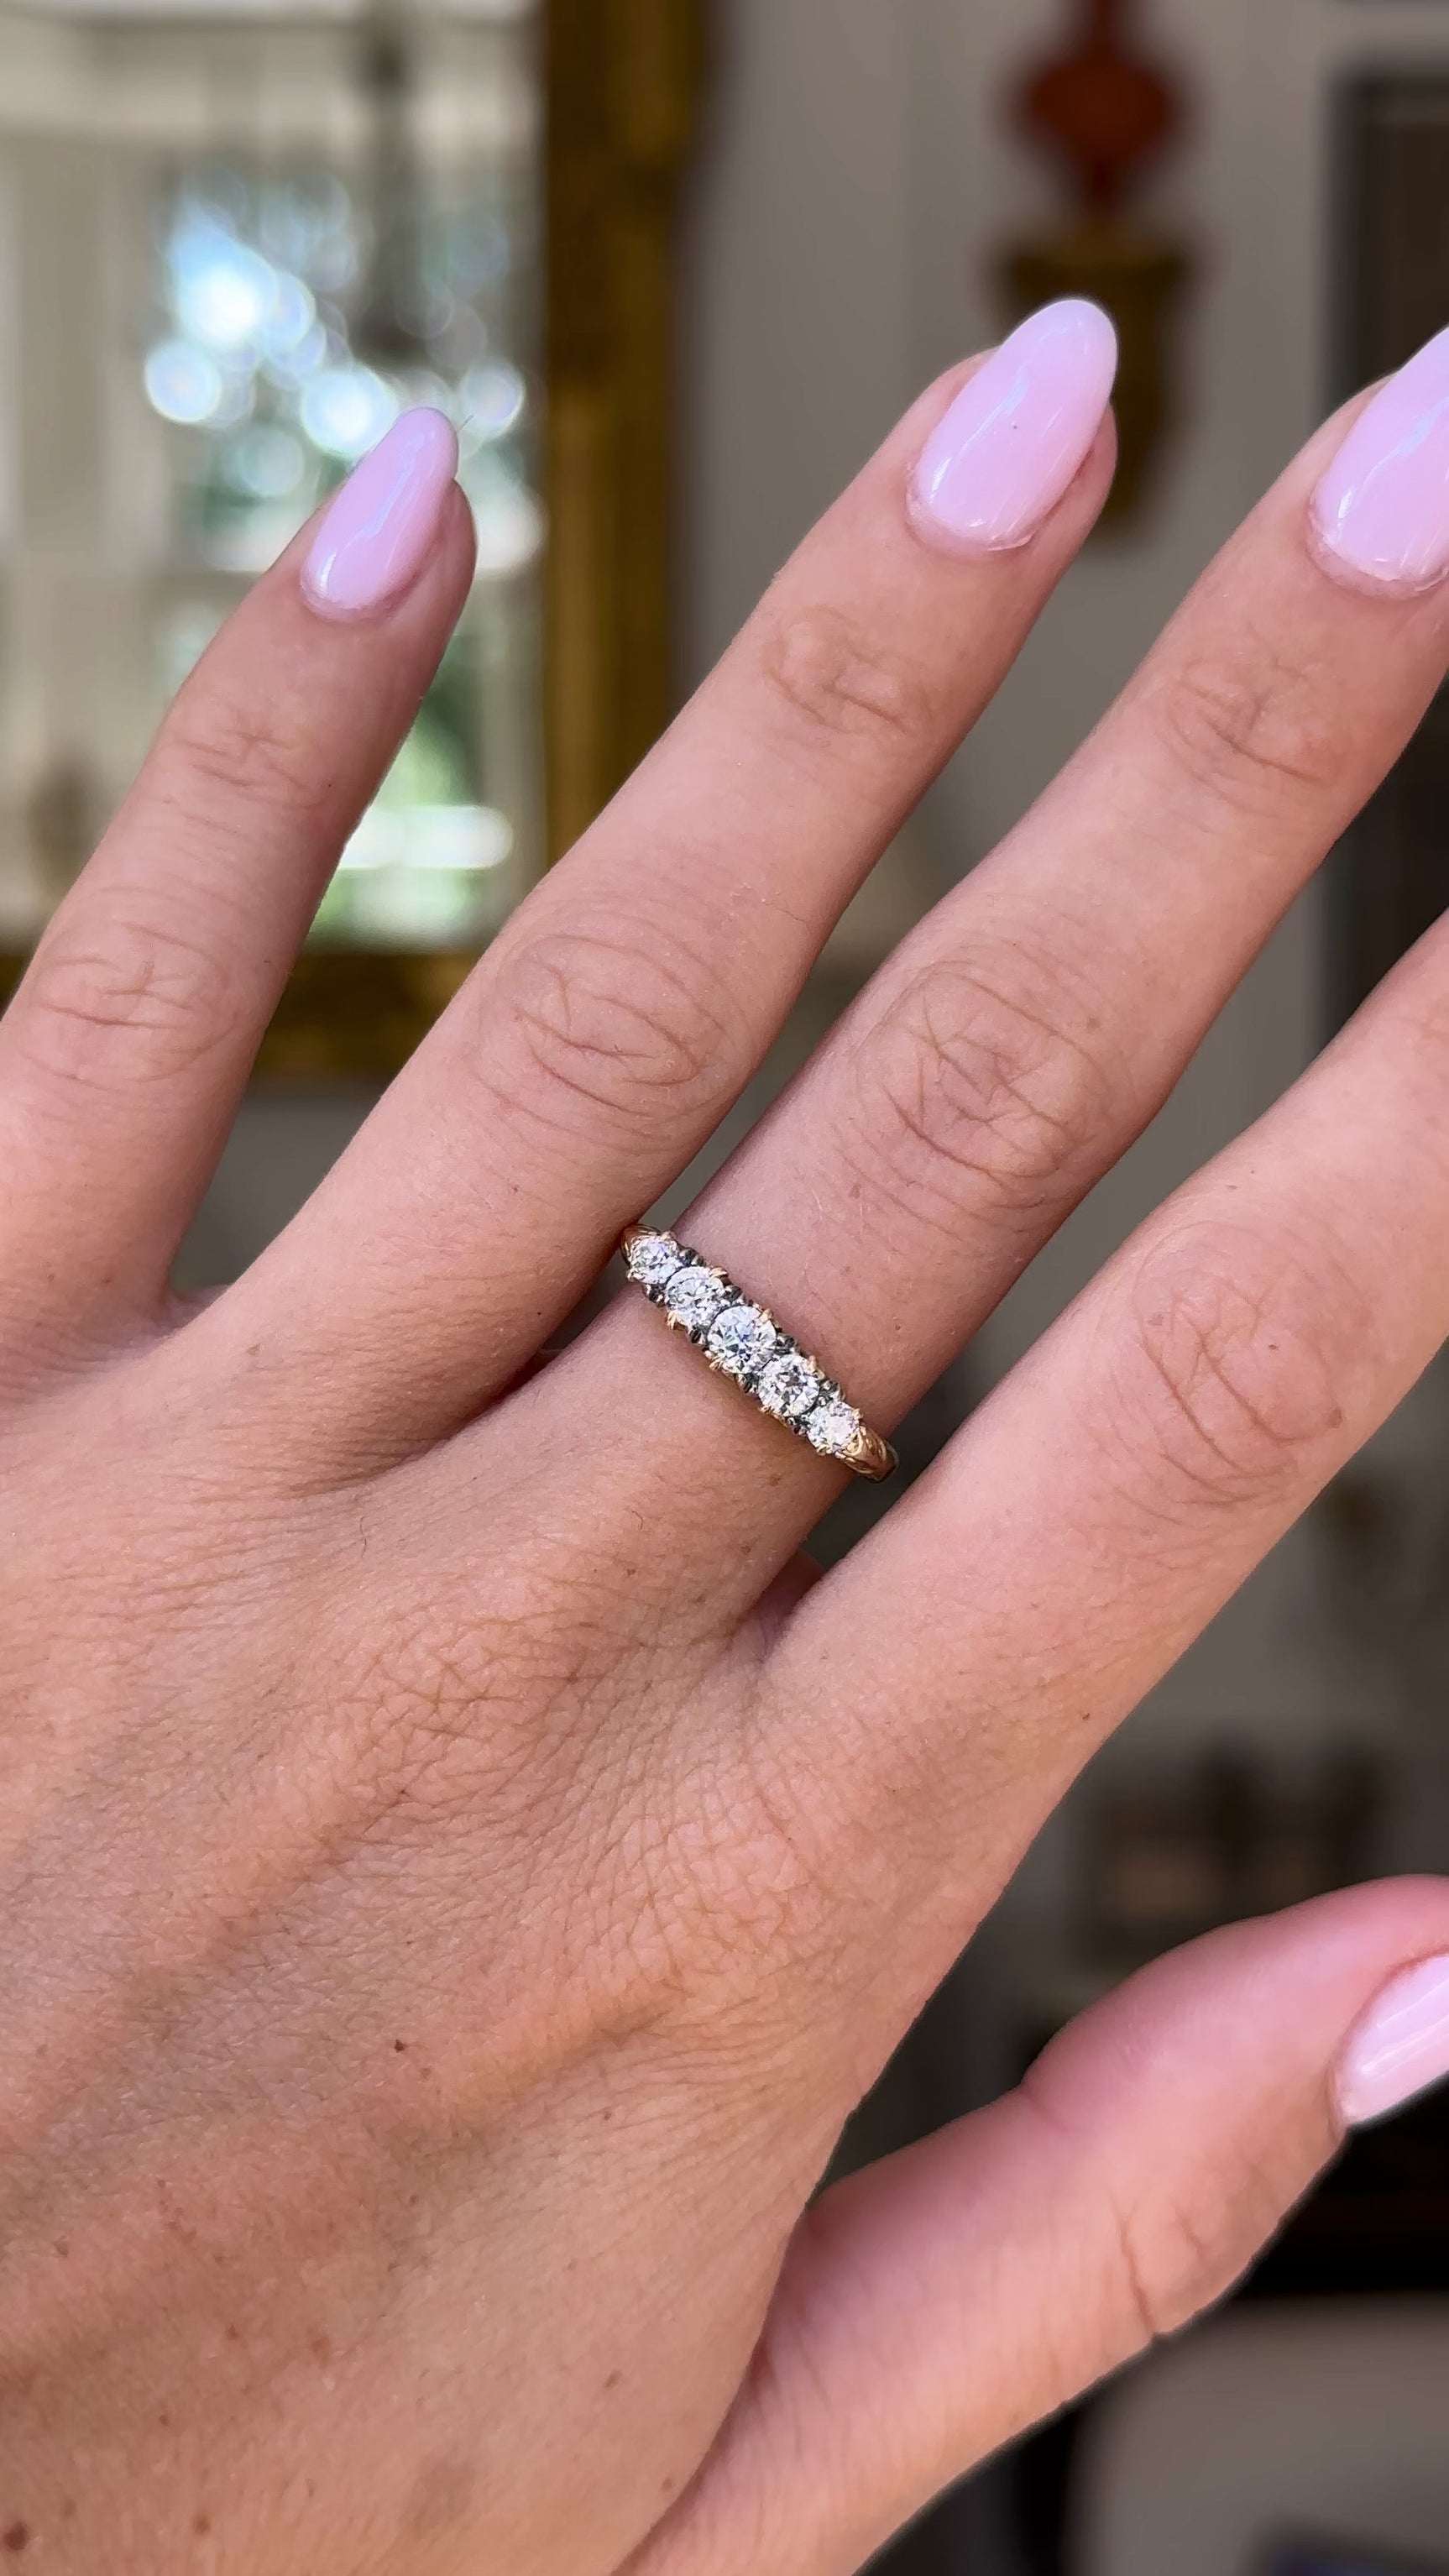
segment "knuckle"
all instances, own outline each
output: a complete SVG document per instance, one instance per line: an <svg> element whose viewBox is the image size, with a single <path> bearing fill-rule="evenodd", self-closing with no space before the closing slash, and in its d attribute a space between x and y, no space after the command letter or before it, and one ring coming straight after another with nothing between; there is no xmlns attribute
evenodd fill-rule
<svg viewBox="0 0 1449 2576"><path fill-rule="evenodd" d="M1171 671L1154 692L1153 704L1159 728L1171 754L1193 783L1250 808L1283 796L1285 792L1325 790L1337 776L1343 761L1343 736L1329 673L1263 647L1234 659L1188 658Z"/></svg>
<svg viewBox="0 0 1449 2576"><path fill-rule="evenodd" d="M605 1690L613 1650L604 1609L579 1583L571 1587L551 1561L520 1545L500 1544L492 1554L486 1607L481 1607L468 1569L439 1564L425 1600L406 1590L371 1600L365 1639L348 1653L368 1794L376 1796L376 1825L389 1827L423 1812L465 1816L483 1806L493 1827L501 1828L515 1798L529 1830L582 1758L575 1730L582 1705ZM334 1634L324 1640L324 1668L336 1671L346 1652Z"/></svg>
<svg viewBox="0 0 1449 2576"><path fill-rule="evenodd" d="M1255 2135L1237 2140L1218 2156L1181 2158L1149 2173L1113 2172L1110 2160L1098 2169L1091 2231L1098 2296L1092 2304L1101 2340L1093 2363L1093 2376L1172 2336L1231 2290L1334 2151L1338 2138L1325 2100L1305 2099L1297 2086L1285 2083L1276 2100L1264 2105ZM1060 2047L1073 2045L1069 2035L1030 2068L1021 2088L1022 2105L1072 2171L1080 2174L1090 2140L1060 2094L1053 2073ZM1081 2382L1075 2360L1063 2372L1062 2398L1077 2395Z"/></svg>
<svg viewBox="0 0 1449 2576"><path fill-rule="evenodd" d="M735 1010L713 967L670 929L613 924L545 934L516 952L489 1000L490 1011L500 1009L525 1055L531 1105L551 1118L558 1102L623 1119L635 1117L642 1103L671 1108L683 1118L712 1101L742 1054Z"/></svg>
<svg viewBox="0 0 1449 2576"><path fill-rule="evenodd" d="M1200 1501L1245 1507L1278 1496L1340 1435L1344 1421L1342 1386L1353 1340L1362 1335L1367 1311L1327 1246L1314 1246L1311 1256L1266 1236L1216 1228L1196 1230L1150 1253L1132 1283L1129 1353L1114 1407L1123 1435L1148 1462L1156 1499L1171 1499L1175 1490Z"/></svg>
<svg viewBox="0 0 1449 2576"><path fill-rule="evenodd" d="M148 1073L159 1078L184 1073L227 1039L237 1023L237 1004L228 970L212 945L171 926L164 930L141 918L88 922L86 937L60 929L39 950L27 978L20 1026L45 1070L103 1087L114 1073L130 1080Z"/></svg>
<svg viewBox="0 0 1449 2576"><path fill-rule="evenodd" d="M746 2036L773 2027L789 2007L784 1989L811 1975L837 1975L859 1896L859 1880L822 1800L806 1798L769 1750L770 1722L752 1712L740 1733L721 1708L717 1740L700 1742L691 1720L662 1733L646 1755L615 1745L591 1779L578 1811L591 1817L588 1867L577 1876L577 1901L565 1911L569 1980L601 1987L612 2007L695 2034Z"/></svg>
<svg viewBox="0 0 1449 2576"><path fill-rule="evenodd" d="M1112 1070L1070 1028L1092 1014L1083 997L1069 994L1055 970L1032 968L1021 953L994 975L985 963L936 963L922 973L859 1044L848 1089L849 1155L856 1168L867 1165L870 1188L921 1222L954 1222L964 1202L984 1191L993 1209L1032 1213L1055 1200L1100 1153L1117 1087Z"/></svg>
<svg viewBox="0 0 1449 2576"><path fill-rule="evenodd" d="M833 748L859 741L868 745L912 744L931 730L937 715L937 690L923 666L904 653L889 651L874 639L867 642L840 612L813 606L809 609L765 611L758 667L774 705L791 730Z"/></svg>
<svg viewBox="0 0 1449 2576"><path fill-rule="evenodd" d="M1148 2346L1172 2336L1228 2290L1280 2214L1276 2209L1267 2214L1261 2233L1224 2225L1226 2214L1197 2211L1184 2196L1115 2210L1114 2268L1125 2299L1133 2341Z"/></svg>
<svg viewBox="0 0 1449 2576"><path fill-rule="evenodd" d="M670 1792L661 1802L656 1775L651 1785L651 1814L672 1820L655 1844L653 1899L657 1918L668 1923L679 1975L678 2009L686 2021L707 2031L730 2030L748 2045L795 2026L803 1993L838 1996L849 1981L863 1916L889 1912L898 1883L899 1852L886 1856L862 1809L862 1776L848 1764L838 1777L805 1776L789 1757L790 1729L777 1682L761 1672L752 1678L702 1738L693 1726L680 1736ZM873 2049L874 2030L846 2039L847 2054ZM862 2061L861 2092L879 2069Z"/></svg>
<svg viewBox="0 0 1449 2576"><path fill-rule="evenodd" d="M693 1994L712 2015L732 2001L754 2012L781 1974L797 1979L840 1953L850 1915L851 1890L842 1884L846 1868L824 1812L812 1808L770 1757L762 1740L738 1759L722 1761L704 1777L687 1783L691 1806L680 1810L687 1820L676 1839L671 1904L685 1930Z"/></svg>
<svg viewBox="0 0 1449 2576"><path fill-rule="evenodd" d="M195 804L198 788L208 800L307 812L325 802L329 784L300 698L291 706L278 702L260 703L208 679L184 690L171 715L160 745L163 774L174 784L183 804Z"/></svg>
<svg viewBox="0 0 1449 2576"><path fill-rule="evenodd" d="M1296 2107L1284 2112L1253 2154L1227 2158L1182 2175L1177 2189L1142 2194L1132 2205L1115 2207L1114 2269L1123 2291L1133 2341L1148 2344L1173 2336L1232 2290L1335 2148L1328 2123Z"/></svg>

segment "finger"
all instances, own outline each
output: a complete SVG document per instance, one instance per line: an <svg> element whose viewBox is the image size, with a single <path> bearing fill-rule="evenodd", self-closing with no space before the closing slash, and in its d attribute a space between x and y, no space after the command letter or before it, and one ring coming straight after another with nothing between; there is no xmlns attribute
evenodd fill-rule
<svg viewBox="0 0 1449 2576"><path fill-rule="evenodd" d="M832 2189L801 2222L744 2392L703 2472L628 2571L647 2576L851 2576L887 2538L953 2480L1222 2296L1341 2144L1343 2073L1376 2049L1378 2004L1401 2026L1397 1973L1449 1948L1449 1885L1409 1883L1364 1890L1215 1936L1141 1974L1056 2041L1016 2095ZM1449 2073L1449 2018L1438 2026L1436 2074ZM1427 2050L1401 2076L1404 2094L1432 2069ZM1449 1958L1439 1957L1441 2008L1449 2014Z"/></svg>
<svg viewBox="0 0 1449 2576"><path fill-rule="evenodd" d="M466 595L472 563L469 511L452 479L456 443L437 413L408 414L362 467L311 538L304 534L243 602L181 691L139 779L86 871L55 917L0 1028L0 1159L7 1179L0 1249L0 1323L12 1348L31 1334L52 1351L111 1338L157 1310L179 1239L208 1180L258 1044L339 852L407 730Z"/></svg>
<svg viewBox="0 0 1449 2576"><path fill-rule="evenodd" d="M937 1935L948 1957L960 1918L982 1906L1089 1754L1161 1676L1421 1375L1449 1329L1449 922L1432 932L1286 1099L1146 1224L966 1427L931 1474L799 1611L777 1650L775 1685L803 1713L786 1735L783 1759L803 1777L832 1762L862 1814L908 1813L950 1853L951 1896ZM911 1714L883 1729L882 1707Z"/></svg>
<svg viewBox="0 0 1449 2576"><path fill-rule="evenodd" d="M1111 477L1100 316L1080 370L1076 458L1087 462L1032 542L971 558L919 534L907 505L910 471L960 377L921 404L789 565L719 670L614 805L517 916L307 1212L215 1319L236 1355L265 1341L268 1375L299 1435L343 1463L396 1453L446 1428L507 1382L597 1275L615 1239L713 1131L776 1035L829 929L1006 671L1038 610L1095 519Z"/></svg>
<svg viewBox="0 0 1449 2576"><path fill-rule="evenodd" d="M1326 577L1309 542L1309 499L1344 434L1341 420L1316 439L1213 566L1105 724L1007 843L909 939L677 1231L776 1315L883 1431L908 1413L1071 1210L1149 1122L1258 949L1403 747L1440 681L1449 655L1449 588L1415 600L1369 598ZM670 1560L737 1568L735 1601L802 1537L829 1497L831 1471L758 1414L630 1300L574 1356L558 1387L579 1421L611 1424L627 1404L659 1483L673 1496Z"/></svg>

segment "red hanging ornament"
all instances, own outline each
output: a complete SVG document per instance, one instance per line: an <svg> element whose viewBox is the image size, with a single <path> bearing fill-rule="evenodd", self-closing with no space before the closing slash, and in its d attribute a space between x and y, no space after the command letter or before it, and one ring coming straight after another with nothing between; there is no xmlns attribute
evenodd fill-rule
<svg viewBox="0 0 1449 2576"><path fill-rule="evenodd" d="M1182 247L1123 210L1135 185L1183 129L1187 116L1181 88L1138 47L1133 26L1137 0L1072 0L1073 23L1063 46L1029 68L1011 93L1014 116L1033 144L1050 152L1070 176L1073 211L1064 222L1009 245L1001 267L1017 312L1065 294L1091 297L1112 313L1122 344L1116 403L1119 436L1119 469L1106 518L1121 522L1146 493L1172 410L1171 324L1192 264Z"/></svg>
<svg viewBox="0 0 1449 2576"><path fill-rule="evenodd" d="M1074 43L1029 72L1018 93L1019 114L1027 131L1057 151L1075 172L1083 204L1099 214L1116 211L1140 171L1179 131L1184 118L1180 94L1160 70L1127 47L1128 0L1080 0L1080 31Z"/></svg>

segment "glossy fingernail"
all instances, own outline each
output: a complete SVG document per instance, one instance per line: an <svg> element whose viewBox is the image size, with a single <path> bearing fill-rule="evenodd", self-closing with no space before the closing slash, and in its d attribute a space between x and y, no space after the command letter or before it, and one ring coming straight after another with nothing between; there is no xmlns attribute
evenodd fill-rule
<svg viewBox="0 0 1449 2576"><path fill-rule="evenodd" d="M1429 342L1376 396L1354 425L1318 487L1311 506L1318 556L1325 569L1357 587L1403 594L1429 588L1449 574L1449 330Z"/></svg>
<svg viewBox="0 0 1449 2576"><path fill-rule="evenodd" d="M1072 299L1050 305L1029 318L978 370L932 435L916 469L911 495L918 520L969 552L987 553L1022 545L1034 535L1066 492L1091 451L1109 401L1117 367L1117 335L1106 313L1090 302Z"/></svg>
<svg viewBox="0 0 1449 2576"><path fill-rule="evenodd" d="M1352 2126L1380 2120L1429 2089L1449 2079L1449 1957L1439 1957L1407 1971L1390 1984L1350 2035L1338 2072L1338 2098L1344 2118Z"/></svg>
<svg viewBox="0 0 1449 2576"><path fill-rule="evenodd" d="M354 470L329 507L302 571L303 588L315 607L339 617L368 613L400 593L416 575L436 535L444 499L456 473L458 450L455 432L444 415L426 406L405 412Z"/></svg>

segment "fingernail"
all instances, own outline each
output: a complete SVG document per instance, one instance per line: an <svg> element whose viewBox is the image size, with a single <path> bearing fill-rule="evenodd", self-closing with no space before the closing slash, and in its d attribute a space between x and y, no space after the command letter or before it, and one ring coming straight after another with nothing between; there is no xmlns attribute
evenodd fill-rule
<svg viewBox="0 0 1449 2576"><path fill-rule="evenodd" d="M1376 396L1355 424L1318 487L1311 507L1318 554L1325 569L1355 586L1406 594L1430 587L1449 573L1449 330L1429 342Z"/></svg>
<svg viewBox="0 0 1449 2576"><path fill-rule="evenodd" d="M1064 495L1091 451L1111 395L1117 367L1117 335L1106 313L1090 302L1069 298L1031 316L979 369L930 438L915 472L912 495L917 516L969 551L989 552L1022 545L1035 533Z"/></svg>
<svg viewBox="0 0 1449 2576"><path fill-rule="evenodd" d="M1354 2127L1383 2118L1420 2094L1449 2079L1449 1957L1440 1957L1405 1972L1388 1987L1350 2035L1338 2072L1338 2099L1345 2120Z"/></svg>
<svg viewBox="0 0 1449 2576"><path fill-rule="evenodd" d="M302 572L303 588L314 605L333 615L350 616L373 610L403 590L417 572L436 534L444 497L456 473L458 450L454 428L440 412L423 406L404 413L350 475L324 517Z"/></svg>

